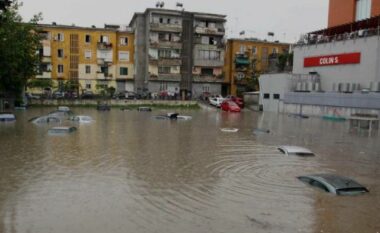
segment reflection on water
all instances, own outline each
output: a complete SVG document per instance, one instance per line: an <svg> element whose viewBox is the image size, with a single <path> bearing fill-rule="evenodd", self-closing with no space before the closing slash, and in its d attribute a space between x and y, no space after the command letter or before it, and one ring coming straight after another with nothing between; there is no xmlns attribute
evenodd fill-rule
<svg viewBox="0 0 380 233"><path fill-rule="evenodd" d="M51 137L46 132L52 125L35 125L28 122L29 118L48 113L50 109L33 109L17 114L18 120L15 124L0 125L1 156L0 163L0 233L45 233L89 232L93 233L118 232L188 232L192 233L215 232L237 233L254 232L379 232L380 228L378 207L380 203L380 184L377 179L380 174L379 138L376 134L370 137L350 131L345 123L324 122L318 119L301 120L284 116L248 112L233 114L204 110L183 112L194 117L191 121L171 121L155 120L153 116L164 112L124 112L116 110L109 112L99 112L89 109L73 109L78 114L91 116L97 121L88 125L78 125L68 122L63 124L78 126L78 132L62 137ZM336 197L309 187L297 180L295 176L321 172L331 172L352 177L369 187L370 194L357 197ZM290 144L308 147L318 155L314 158L286 157L277 151L276 145ZM222 133L219 128L240 128L238 133ZM269 134L252 134L255 128L271 129Z"/></svg>

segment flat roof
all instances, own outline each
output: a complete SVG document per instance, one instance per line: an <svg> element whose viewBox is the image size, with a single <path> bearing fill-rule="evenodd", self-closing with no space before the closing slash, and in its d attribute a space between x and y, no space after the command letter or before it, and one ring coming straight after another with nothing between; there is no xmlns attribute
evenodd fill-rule
<svg viewBox="0 0 380 233"><path fill-rule="evenodd" d="M161 8L148 8L143 12L138 12L134 14L129 24L130 27L138 15L144 15L148 13L149 12L154 12L164 14L170 14L174 15L181 16L183 12L190 13L194 14L194 17L197 18L207 19L221 21L225 22L227 16L222 14L207 13L201 12L184 11L178 10L169 9Z"/></svg>
<svg viewBox="0 0 380 233"><path fill-rule="evenodd" d="M121 30L123 27L118 25L113 25L105 24L105 27L93 27L95 26L90 27L86 27L73 25L53 24L37 24L37 27L42 28L55 28L59 29L61 28L65 29L78 30L84 30L101 31L118 32L133 33L133 29L129 27L124 28L127 30ZM119 28L116 27L119 26Z"/></svg>
<svg viewBox="0 0 380 233"><path fill-rule="evenodd" d="M319 35L330 36L347 33L355 31L364 30L362 29L378 28L380 25L380 15L374 17L355 22L336 26L319 30L308 33L306 34L311 35Z"/></svg>
<svg viewBox="0 0 380 233"><path fill-rule="evenodd" d="M262 43L270 44L281 45L285 45L289 46L292 44L278 41L269 41L261 39L253 38L231 38L227 40L230 41L238 41L245 42Z"/></svg>

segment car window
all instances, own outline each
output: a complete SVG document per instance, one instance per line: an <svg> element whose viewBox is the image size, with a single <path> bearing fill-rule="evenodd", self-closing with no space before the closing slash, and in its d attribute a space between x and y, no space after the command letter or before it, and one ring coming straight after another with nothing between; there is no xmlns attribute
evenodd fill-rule
<svg viewBox="0 0 380 233"><path fill-rule="evenodd" d="M369 191L366 188L362 187L356 187L354 188L346 188L338 189L337 192L338 195L356 195L361 194Z"/></svg>
<svg viewBox="0 0 380 233"><path fill-rule="evenodd" d="M327 192L329 192L328 188L323 184L320 182L316 180L310 180L309 184L313 186L323 190Z"/></svg>
<svg viewBox="0 0 380 233"><path fill-rule="evenodd" d="M299 153L291 153L291 155L303 156L307 157L305 156L316 156L312 153L307 153L303 152L305 153L301 153L297 152Z"/></svg>

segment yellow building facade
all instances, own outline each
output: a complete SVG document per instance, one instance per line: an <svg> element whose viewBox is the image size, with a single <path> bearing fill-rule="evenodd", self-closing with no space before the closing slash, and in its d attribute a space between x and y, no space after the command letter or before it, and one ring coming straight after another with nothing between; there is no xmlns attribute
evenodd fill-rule
<svg viewBox="0 0 380 233"><path fill-rule="evenodd" d="M127 90L133 92L134 80L134 32L125 27L124 31L117 26L109 25L102 28L88 27L90 28L60 25L53 24L51 25L39 25L40 33L42 37L40 53L42 63L36 78L43 79L53 79L56 89L61 90L65 82L69 80L77 81L80 92L91 91L98 94L102 88L113 87L119 92Z"/></svg>
<svg viewBox="0 0 380 233"><path fill-rule="evenodd" d="M268 72L274 69L272 60L277 58L279 54L289 52L290 46L291 45L284 43L263 41L255 39L229 39L227 42L224 71L224 83L229 84L229 93L232 95L238 95L245 91L245 88L249 79L254 75Z"/></svg>

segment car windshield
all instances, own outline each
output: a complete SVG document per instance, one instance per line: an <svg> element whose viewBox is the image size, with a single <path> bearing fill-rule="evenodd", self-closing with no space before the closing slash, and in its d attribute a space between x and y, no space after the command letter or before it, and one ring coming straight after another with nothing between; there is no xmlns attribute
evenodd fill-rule
<svg viewBox="0 0 380 233"><path fill-rule="evenodd" d="M366 188L362 187L355 187L353 188L346 188L338 189L337 192L338 195L345 195L349 196L353 195L357 195L368 192L368 190Z"/></svg>

